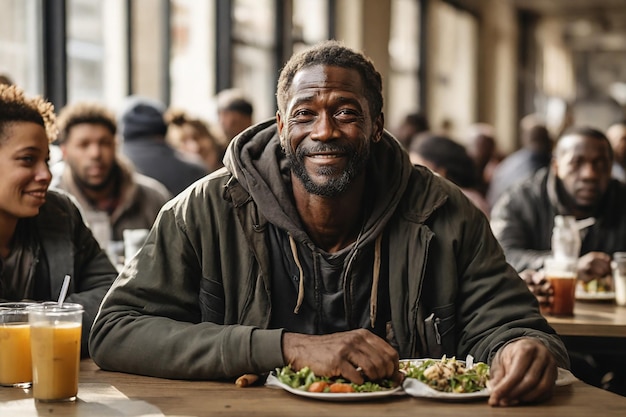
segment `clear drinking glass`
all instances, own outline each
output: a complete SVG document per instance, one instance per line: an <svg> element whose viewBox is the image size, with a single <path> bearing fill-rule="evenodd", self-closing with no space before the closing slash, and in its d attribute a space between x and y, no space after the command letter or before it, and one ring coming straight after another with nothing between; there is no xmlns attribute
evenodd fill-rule
<svg viewBox="0 0 626 417"><path fill-rule="evenodd" d="M60 401L75 401L77 394L80 357L81 335L83 307L79 304L65 303L61 306L54 302L46 302L27 308L31 331L31 342L33 377L33 396L36 400L45 402Z"/></svg>
<svg viewBox="0 0 626 417"><path fill-rule="evenodd" d="M31 386L32 378L32 372L30 338L30 329L26 307L35 303L16 302L14 303L0 303L0 385L26 388Z"/></svg>
<svg viewBox="0 0 626 417"><path fill-rule="evenodd" d="M622 306L626 306L626 252L617 252L613 254L612 268L613 270L613 281L615 293L615 298L616 304Z"/></svg>

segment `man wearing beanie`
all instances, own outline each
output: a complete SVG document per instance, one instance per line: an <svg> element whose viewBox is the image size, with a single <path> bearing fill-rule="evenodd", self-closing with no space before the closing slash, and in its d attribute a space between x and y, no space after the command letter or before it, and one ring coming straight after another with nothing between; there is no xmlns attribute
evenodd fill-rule
<svg viewBox="0 0 626 417"><path fill-rule="evenodd" d="M130 96L126 100L122 108L119 122L123 139L122 151L133 163L139 172L155 179L165 185L172 194L176 195L197 180L207 174L206 169L200 164L189 159L168 145L165 141L167 126L163 117L166 108L162 103L144 97Z"/></svg>

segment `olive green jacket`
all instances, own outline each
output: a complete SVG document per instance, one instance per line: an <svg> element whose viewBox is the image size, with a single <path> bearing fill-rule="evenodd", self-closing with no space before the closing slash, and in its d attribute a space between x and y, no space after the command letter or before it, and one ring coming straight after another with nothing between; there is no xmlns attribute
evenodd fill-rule
<svg viewBox="0 0 626 417"><path fill-rule="evenodd" d="M281 346L282 329L267 329L272 315L269 252L265 237L267 220L241 181L255 191L260 185L249 170L242 170L227 156L226 167L201 180L164 206L142 250L125 268L104 300L90 336L90 351L95 362L104 369L171 378L194 379L215 379L268 371L284 364ZM374 145L371 154L375 160L395 157L394 164L408 173L401 186L389 181L386 186L400 192L393 213L381 227L388 243L383 251L388 258L392 326L400 356L404 358L449 355L461 357L471 354L478 360L488 361L504 343L525 336L540 339L551 350L560 366L568 366L567 354L562 343L539 313L536 300L516 273L505 261L502 251L492 234L487 219L455 186L424 168L411 166L407 156L392 137L385 135L382 146ZM228 148L231 154L250 144L279 159L281 153L274 123L257 124Z"/></svg>

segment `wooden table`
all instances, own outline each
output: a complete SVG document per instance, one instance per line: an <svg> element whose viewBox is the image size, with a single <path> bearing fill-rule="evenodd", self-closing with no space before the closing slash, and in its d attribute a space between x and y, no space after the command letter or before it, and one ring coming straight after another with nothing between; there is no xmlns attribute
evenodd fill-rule
<svg viewBox="0 0 626 417"><path fill-rule="evenodd" d="M549 323L561 337L570 355L572 371L580 378L591 385L607 387L605 379L611 375L608 389L622 395L626 395L626 359L624 355L626 351L626 308L615 305L612 301L604 302L581 301L577 300L575 306L573 317L556 317L546 316Z"/></svg>
<svg viewBox="0 0 626 417"><path fill-rule="evenodd" d="M558 317L546 316L549 323L557 332L559 335L566 336L610 337L617 337L626 338L626 307L618 306L611 302L594 302L576 301L573 317Z"/></svg>
<svg viewBox="0 0 626 417"><path fill-rule="evenodd" d="M302 398L281 390L264 387L238 388L230 382L178 381L102 371L90 359L81 362L81 369L78 399L77 403L34 403L29 390L10 388L0 388L0 415L4 417L57 416L95 417L124 416L263 416L294 416L298 417L347 416L440 416L455 417L472 415L479 416L515 416L526 415L560 417L586 417L590 415L607 416L624 416L626 411L626 398L591 386L578 381L569 386L557 387L554 396L550 401L538 405L504 408L493 408L487 405L485 400L463 403L441 402L404 396L368 402L327 402Z"/></svg>

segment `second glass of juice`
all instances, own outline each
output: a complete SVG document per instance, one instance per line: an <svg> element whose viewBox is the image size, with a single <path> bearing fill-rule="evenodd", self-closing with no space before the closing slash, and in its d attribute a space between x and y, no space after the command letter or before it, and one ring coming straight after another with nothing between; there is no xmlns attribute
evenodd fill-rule
<svg viewBox="0 0 626 417"><path fill-rule="evenodd" d="M77 396L80 355L82 320L83 308L80 304L64 303L61 307L55 302L46 302L28 308L30 328L33 377L33 396L36 400L44 402L63 401L75 401Z"/></svg>

